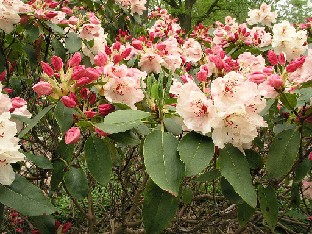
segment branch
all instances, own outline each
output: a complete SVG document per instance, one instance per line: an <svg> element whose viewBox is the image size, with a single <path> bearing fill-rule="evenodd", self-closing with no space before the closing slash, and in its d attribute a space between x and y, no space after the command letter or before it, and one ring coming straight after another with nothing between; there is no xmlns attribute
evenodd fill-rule
<svg viewBox="0 0 312 234"><path fill-rule="evenodd" d="M214 1L210 6L204 15L201 16L196 22L196 24L199 24L200 23L212 13L215 11L214 8L217 7L218 2L220 1L218 0L214 0Z"/></svg>
<svg viewBox="0 0 312 234"><path fill-rule="evenodd" d="M176 9L180 8L179 7L179 6L176 2L175 0L164 0L167 4Z"/></svg>

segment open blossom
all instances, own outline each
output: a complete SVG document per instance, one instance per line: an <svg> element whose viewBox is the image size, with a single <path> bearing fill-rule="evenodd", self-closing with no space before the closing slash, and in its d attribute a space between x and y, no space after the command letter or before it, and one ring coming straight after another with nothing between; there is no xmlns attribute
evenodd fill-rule
<svg viewBox="0 0 312 234"><path fill-rule="evenodd" d="M244 74L247 74L252 73L258 71L263 71L263 70L265 67L265 59L260 55L256 56L252 54L249 52L245 52L241 54L240 54L237 61L239 63L240 69Z"/></svg>
<svg viewBox="0 0 312 234"><path fill-rule="evenodd" d="M277 14L275 12L271 12L271 6L266 4L267 3L262 3L262 6L261 4L260 9L254 9L249 11L248 14L249 18L246 19L247 23L251 25L257 24L259 23L265 26L269 26L272 24L270 23L275 23L276 21Z"/></svg>
<svg viewBox="0 0 312 234"><path fill-rule="evenodd" d="M51 94L53 89L50 83L48 82L41 81L39 82L32 87L34 91L39 95L37 96L47 95Z"/></svg>
<svg viewBox="0 0 312 234"><path fill-rule="evenodd" d="M138 65L140 66L142 70L147 72L148 73L154 72L156 73L160 73L161 68L161 64L165 62L164 61L161 57L161 56L151 51L146 52L148 53L143 54L140 60Z"/></svg>
<svg viewBox="0 0 312 234"><path fill-rule="evenodd" d="M15 178L15 174L10 164L11 163L15 163L24 160L24 155L19 152L18 140L15 136L16 132L17 132L15 123L9 120L11 116L9 112L5 112L0 115L0 131L1 135L0 140L0 183L4 185L9 185L13 182Z"/></svg>
<svg viewBox="0 0 312 234"><path fill-rule="evenodd" d="M190 80L182 86L179 93L177 103L176 110L179 115L183 118L183 122L188 129L200 132L204 134L211 132L211 126L215 116L215 109L211 100L206 97L206 96L198 87L193 81Z"/></svg>
<svg viewBox="0 0 312 234"><path fill-rule="evenodd" d="M287 61L291 61L292 59L297 58L305 52L307 48L306 42L307 40L307 33L305 30L301 30L297 31L296 30L288 21L282 21L282 23L276 24L273 27L273 33L272 46L274 50L277 54L284 52L286 56Z"/></svg>
<svg viewBox="0 0 312 234"><path fill-rule="evenodd" d="M259 114L266 106L265 100L261 97L261 93L256 83L246 80L242 74L235 72L231 72L223 77L220 77L213 81L211 85L211 93L215 108L217 117L213 123L213 129L212 137L214 142L218 147L223 148L226 143L230 143L239 148L240 149L251 147L252 140L256 137L258 133L257 130L261 127L266 127L267 125L263 119Z"/></svg>
<svg viewBox="0 0 312 234"><path fill-rule="evenodd" d="M0 0L0 29L2 29L5 33L9 33L13 31L13 25L16 24L20 21L20 17L18 14L24 7L25 4L22 1L18 0Z"/></svg>
<svg viewBox="0 0 312 234"><path fill-rule="evenodd" d="M188 38L190 39L187 39L182 47L183 55L185 59L186 62L190 62L195 63L199 61L202 57L202 49L200 44L192 38Z"/></svg>
<svg viewBox="0 0 312 234"><path fill-rule="evenodd" d="M137 13L139 15L143 15L143 11L146 10L145 3L146 5L146 0L130 0L131 6L131 14Z"/></svg>
<svg viewBox="0 0 312 234"><path fill-rule="evenodd" d="M112 103L122 103L127 105L133 109L137 109L134 104L143 100L144 98L144 94L142 88L144 88L144 82L140 82L145 79L147 75L146 73L134 68L127 68L125 65L119 66L116 65L112 67L111 71L105 71L109 76L109 81L105 84L104 89L104 94L107 100ZM140 87L142 83L143 87Z"/></svg>

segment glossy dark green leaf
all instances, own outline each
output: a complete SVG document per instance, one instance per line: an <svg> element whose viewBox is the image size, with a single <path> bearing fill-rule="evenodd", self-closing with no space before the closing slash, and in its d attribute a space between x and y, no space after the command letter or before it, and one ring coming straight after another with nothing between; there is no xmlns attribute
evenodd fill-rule
<svg viewBox="0 0 312 234"><path fill-rule="evenodd" d="M168 225L174 217L178 207L178 198L175 197L166 192L161 189L155 184L150 180L147 185L145 189L144 195L143 212L143 221L146 233L153 234L161 233Z"/></svg>
<svg viewBox="0 0 312 234"><path fill-rule="evenodd" d="M53 166L50 160L47 158L41 155L39 156L40 155L35 155L31 153L29 153L23 152L27 159L31 161L37 166L43 169L53 169Z"/></svg>
<svg viewBox="0 0 312 234"><path fill-rule="evenodd" d="M65 40L65 46L69 51L69 52L73 53L76 52L81 49L82 43L82 41L80 37L75 33L74 32L70 32L67 36L67 38Z"/></svg>
<svg viewBox="0 0 312 234"><path fill-rule="evenodd" d="M54 113L58 124L63 134L72 126L73 122L73 115L75 112L76 111L72 108L69 108L63 105L62 101L61 101L60 100L56 106Z"/></svg>
<svg viewBox="0 0 312 234"><path fill-rule="evenodd" d="M69 171L65 172L64 179L65 185L71 195L78 200L82 200L87 196L88 192L88 181L86 176L82 168L69 167Z"/></svg>

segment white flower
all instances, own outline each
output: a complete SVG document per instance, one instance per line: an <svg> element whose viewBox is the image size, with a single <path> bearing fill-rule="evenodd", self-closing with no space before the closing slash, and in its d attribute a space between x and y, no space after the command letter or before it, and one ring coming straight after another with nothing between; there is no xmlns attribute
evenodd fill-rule
<svg viewBox="0 0 312 234"><path fill-rule="evenodd" d="M198 61L202 58L202 49L200 44L192 38L188 38L185 42L183 46L182 45L183 56L185 57L185 61L188 62L196 63Z"/></svg>
<svg viewBox="0 0 312 234"><path fill-rule="evenodd" d="M183 119L183 123L185 124L188 129L203 133L204 134L211 132L211 125L214 119L215 113L215 109L211 100L206 97L205 95L197 86L193 81L189 80L187 83L182 86L180 91L177 102L176 111Z"/></svg>
<svg viewBox="0 0 312 234"><path fill-rule="evenodd" d="M160 73L161 67L161 66L164 62L164 61L161 57L161 56L151 51L146 52L148 53L143 54L138 64L141 69L142 70L147 72L148 73L154 72L156 73Z"/></svg>

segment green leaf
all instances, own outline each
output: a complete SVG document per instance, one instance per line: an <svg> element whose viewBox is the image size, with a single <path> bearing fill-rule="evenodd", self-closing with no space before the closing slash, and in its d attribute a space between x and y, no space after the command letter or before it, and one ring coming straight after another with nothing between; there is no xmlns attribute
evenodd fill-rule
<svg viewBox="0 0 312 234"><path fill-rule="evenodd" d="M291 124L287 122L286 122L282 124L276 124L273 129L274 134L276 134L276 135L282 132L283 131L291 129L295 129L297 127L293 124Z"/></svg>
<svg viewBox="0 0 312 234"><path fill-rule="evenodd" d="M297 103L297 99L296 94L292 93L282 93L280 97L280 99L282 103L287 109L292 110L296 107Z"/></svg>
<svg viewBox="0 0 312 234"><path fill-rule="evenodd" d="M183 177L183 173L184 167L178 156L177 150L178 140L171 134L167 132L163 132L159 130L155 130L148 135L145 140L143 148L144 162L147 172L153 181L162 189L166 191L175 196L177 196L179 192L179 188Z"/></svg>
<svg viewBox="0 0 312 234"><path fill-rule="evenodd" d="M141 143L140 139L131 131L127 131L125 132L117 133L109 135L109 138L113 139L116 142L122 146L129 146L127 145L135 146Z"/></svg>
<svg viewBox="0 0 312 234"><path fill-rule="evenodd" d="M31 161L37 166L43 169L53 169L53 166L49 159L45 157L40 155L40 156L35 155L31 153L23 152L23 153L26 157L27 159Z"/></svg>
<svg viewBox="0 0 312 234"><path fill-rule="evenodd" d="M192 201L193 197L193 194L192 189L188 188L185 188L183 191L182 198L183 202L185 205L189 205Z"/></svg>
<svg viewBox="0 0 312 234"><path fill-rule="evenodd" d="M50 22L45 21L45 22L50 29L54 32L58 34L62 34L61 35L65 34L64 29L57 25Z"/></svg>
<svg viewBox="0 0 312 234"><path fill-rule="evenodd" d="M92 137L89 137L85 144L84 150L87 164L87 166L91 174L96 180L99 183L104 186L109 182L112 170L112 164L110 152L104 141L100 138L94 136L90 136Z"/></svg>
<svg viewBox="0 0 312 234"><path fill-rule="evenodd" d="M34 117L31 119L27 127L20 132L18 136L19 138L23 138L25 135L27 133L34 127L38 124L41 119L50 111L53 106L54 105L49 105L51 106L46 107L42 110Z"/></svg>
<svg viewBox="0 0 312 234"><path fill-rule="evenodd" d="M309 80L309 81L302 83L301 84L301 88L305 88L312 87L312 80Z"/></svg>
<svg viewBox="0 0 312 234"><path fill-rule="evenodd" d="M22 122L28 124L31 122L31 119L28 118L24 116L19 115L11 114L11 118Z"/></svg>
<svg viewBox="0 0 312 234"><path fill-rule="evenodd" d="M40 216L34 216L30 218L31 222L36 228L37 229L42 233L47 234L55 234L55 220L53 216L49 215L44 215Z"/></svg>
<svg viewBox="0 0 312 234"><path fill-rule="evenodd" d="M274 231L278 218L278 201L275 193L273 188L269 186L265 188L261 186L259 188L258 194L260 206L261 211L265 220L272 231Z"/></svg>
<svg viewBox="0 0 312 234"><path fill-rule="evenodd" d="M182 132L182 126L176 122L174 118L165 118L164 121L165 126L167 130L168 131L177 136L181 134Z"/></svg>
<svg viewBox="0 0 312 234"><path fill-rule="evenodd" d="M69 51L69 52L73 53L76 52L81 49L82 43L82 41L80 37L74 32L70 32L68 35L68 36L65 40L65 46Z"/></svg>
<svg viewBox="0 0 312 234"><path fill-rule="evenodd" d="M60 41L55 38L52 41L52 46L54 50L54 54L57 56L61 57L63 61L65 61L66 55L66 51L63 45Z"/></svg>
<svg viewBox="0 0 312 234"><path fill-rule="evenodd" d="M24 31L26 39L26 40L32 43L37 39L38 39L40 33L39 28L32 24L28 24L25 28L25 33Z"/></svg>
<svg viewBox="0 0 312 234"><path fill-rule="evenodd" d="M245 202L243 203L238 205L238 217L239 225L241 226L245 226L248 222L255 212L255 209L250 206L246 203Z"/></svg>
<svg viewBox="0 0 312 234"><path fill-rule="evenodd" d="M300 134L298 131L290 129L282 132L277 135L274 139L269 149L267 164L268 175L272 178L278 179L287 174L291 169L296 159L299 148L300 140Z"/></svg>
<svg viewBox="0 0 312 234"><path fill-rule="evenodd" d="M82 200L87 196L88 192L88 183L87 178L82 168L80 168L70 167L69 171L65 172L64 179L65 185L71 195L78 200Z"/></svg>
<svg viewBox="0 0 312 234"><path fill-rule="evenodd" d="M93 125L96 127L107 133L113 134L112 133L124 132L138 126L142 123L141 120L150 116L150 113L145 112L138 110L119 110L109 114L105 117L104 122L95 124Z"/></svg>
<svg viewBox="0 0 312 234"><path fill-rule="evenodd" d="M201 182L205 182L212 181L218 179L221 175L219 170L212 170L207 172L203 174L202 174L198 177L196 181Z"/></svg>
<svg viewBox="0 0 312 234"><path fill-rule="evenodd" d="M228 144L224 149L220 150L219 162L220 171L221 173L233 187L235 191L246 203L252 207L256 207L257 203L257 196L253 185L252 184L252 179L250 173L250 167L247 160L244 156L242 152L236 148Z"/></svg>
<svg viewBox="0 0 312 234"><path fill-rule="evenodd" d="M195 132L191 132L184 136L180 142L178 148L181 160L185 163L185 176L193 176L199 173L208 166L214 154L214 145L211 138L202 135Z"/></svg>
<svg viewBox="0 0 312 234"><path fill-rule="evenodd" d="M28 58L28 60L31 66L33 67L37 65L37 55L36 50L35 50L33 45L25 44L23 46L23 50L24 50Z"/></svg>
<svg viewBox="0 0 312 234"><path fill-rule="evenodd" d="M308 87L310 88L304 88L298 89L295 91L299 96L297 100L297 107L299 106L303 106L309 104L310 102L311 97L312 93L312 87Z"/></svg>
<svg viewBox="0 0 312 234"><path fill-rule="evenodd" d="M249 149L248 149L244 151L246 152L245 153L246 157L251 169L258 169L262 167L263 165L263 160L261 155L257 152L253 150Z"/></svg>
<svg viewBox="0 0 312 234"><path fill-rule="evenodd" d="M56 106L54 113L55 113L55 117L60 128L63 134L72 126L73 122L73 115L75 112L76 111L72 108L69 108L63 105L62 101L59 101L57 105Z"/></svg>
<svg viewBox="0 0 312 234"><path fill-rule="evenodd" d="M231 184L223 177L221 177L220 184L222 193L226 199L230 201L231 203L240 204L244 203L243 199L238 195Z"/></svg>
<svg viewBox="0 0 312 234"><path fill-rule="evenodd" d="M308 173L311 169L312 168L312 164L311 160L310 160L306 158L297 166L297 167L295 171L294 182L299 182L303 180L304 178Z"/></svg>
<svg viewBox="0 0 312 234"><path fill-rule="evenodd" d="M16 175L14 182L9 186L4 186L0 184L0 202L7 206L16 210L24 215L33 216L37 216L45 214L49 214L54 213L55 209L52 205L47 197L45 197L40 189L28 181L23 177Z"/></svg>
<svg viewBox="0 0 312 234"><path fill-rule="evenodd" d="M161 233L161 231L165 229L172 219L173 219L178 208L178 198L171 195L161 189L155 184L150 180L147 184L144 194L143 213L143 221L146 233L152 234Z"/></svg>

